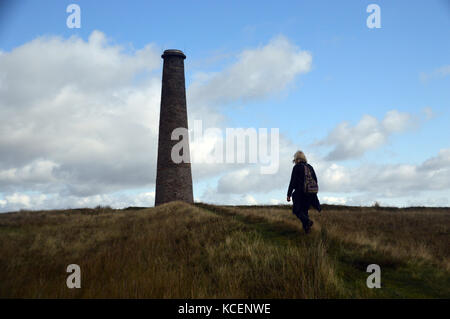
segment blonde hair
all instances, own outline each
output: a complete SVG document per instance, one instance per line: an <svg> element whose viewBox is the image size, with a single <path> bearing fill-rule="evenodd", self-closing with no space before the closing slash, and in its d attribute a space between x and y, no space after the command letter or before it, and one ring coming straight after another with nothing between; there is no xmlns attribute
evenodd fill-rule
<svg viewBox="0 0 450 319"><path fill-rule="evenodd" d="M298 150L300 151L297 151L294 155L293 163L297 164L297 163L301 162L305 162L306 164L307 160L305 155L302 151Z"/></svg>

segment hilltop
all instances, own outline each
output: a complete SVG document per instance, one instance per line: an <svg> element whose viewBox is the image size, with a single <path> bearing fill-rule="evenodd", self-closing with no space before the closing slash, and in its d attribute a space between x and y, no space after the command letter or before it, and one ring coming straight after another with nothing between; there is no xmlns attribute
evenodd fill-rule
<svg viewBox="0 0 450 319"><path fill-rule="evenodd" d="M198 203L192 205L181 202L173 202L156 207L117 210L108 208L43 211L24 211L0 215L0 297L41 298L338 298L450 298L450 210L421 208L399 209L395 208L326 206L321 214L312 210L310 214L315 223L313 233L305 235L298 220L292 214L289 206L221 206ZM77 263L81 268L81 289L68 289L66 285L66 266ZM369 289L366 285L368 264L378 264L381 268L382 289Z"/></svg>

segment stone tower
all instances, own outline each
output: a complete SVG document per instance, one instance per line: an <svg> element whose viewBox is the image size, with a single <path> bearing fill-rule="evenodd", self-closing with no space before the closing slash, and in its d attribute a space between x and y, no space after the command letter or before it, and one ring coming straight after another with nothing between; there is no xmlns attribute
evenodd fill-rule
<svg viewBox="0 0 450 319"><path fill-rule="evenodd" d="M185 87L184 64L184 60L186 57L182 51L178 50L165 50L162 56L163 60L162 91L161 98L157 164L156 183L155 206L171 201L178 200L193 203L193 193L191 169L190 161L186 163L182 162L178 164L172 161L171 156L172 147L181 141L175 140L171 140L172 131L177 128L188 128ZM187 154L190 160L189 148L187 148Z"/></svg>

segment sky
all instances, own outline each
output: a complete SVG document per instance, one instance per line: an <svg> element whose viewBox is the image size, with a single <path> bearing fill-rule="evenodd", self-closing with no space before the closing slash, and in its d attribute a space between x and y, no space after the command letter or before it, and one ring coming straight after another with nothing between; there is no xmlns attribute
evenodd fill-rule
<svg viewBox="0 0 450 319"><path fill-rule="evenodd" d="M154 206L157 148L162 68L161 54L166 49L181 49L186 55L185 66L189 127L192 131L195 121L201 121L203 129L216 128L225 136L226 128L279 129L278 168L274 174L261 174L262 163L205 163L198 160L210 155L220 136L207 136L190 140L195 201L224 204L285 204L294 151L303 150L318 176L320 202L328 204L406 206L450 206L450 2L445 0L419 1L195 1L78 1L74 0L4 1L0 2L0 212L28 209L50 209L104 206ZM69 28L67 6L77 4L80 9L80 28ZM369 28L367 21L374 11L366 10L371 3L379 6L380 28Z"/></svg>

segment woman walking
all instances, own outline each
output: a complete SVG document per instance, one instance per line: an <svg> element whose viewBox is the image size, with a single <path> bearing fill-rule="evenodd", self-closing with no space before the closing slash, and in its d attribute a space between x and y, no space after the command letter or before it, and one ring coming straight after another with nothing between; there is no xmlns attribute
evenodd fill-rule
<svg viewBox="0 0 450 319"><path fill-rule="evenodd" d="M299 150L294 155L293 163L295 164L293 168L287 194L287 201L290 202L292 196L293 204L293 212L300 220L307 235L311 230L313 223L309 218L308 211L310 206L311 206L320 212L321 210L320 203L317 196L318 186L317 178L313 168L307 161L305 154Z"/></svg>

